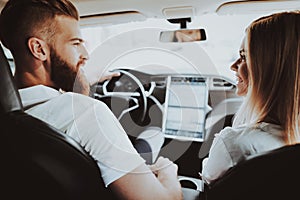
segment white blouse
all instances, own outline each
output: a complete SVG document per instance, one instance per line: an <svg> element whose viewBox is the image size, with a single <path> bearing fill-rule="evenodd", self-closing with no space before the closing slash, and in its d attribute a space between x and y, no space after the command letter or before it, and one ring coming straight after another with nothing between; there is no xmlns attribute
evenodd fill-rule
<svg viewBox="0 0 300 200"><path fill-rule="evenodd" d="M227 127L220 132L221 133L216 134L209 152L209 156L203 160L202 167L202 179L208 184L222 176L226 171L235 165L239 162L243 160L248 156L262 152L272 150L281 147L285 145L281 132L280 126L263 122L256 127L241 127L235 128Z"/></svg>

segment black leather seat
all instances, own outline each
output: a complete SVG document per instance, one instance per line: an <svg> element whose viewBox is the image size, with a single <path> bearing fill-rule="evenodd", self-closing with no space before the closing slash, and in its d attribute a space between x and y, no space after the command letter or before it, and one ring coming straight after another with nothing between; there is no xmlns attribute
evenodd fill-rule
<svg viewBox="0 0 300 200"><path fill-rule="evenodd" d="M246 160L240 163L231 169L221 178L207 187L206 185L203 196L201 193L201 199L214 200L265 200L269 199L276 200L282 200L299 199L299 190L300 170L300 144L289 146L287 146L265 153L250 157Z"/></svg>
<svg viewBox="0 0 300 200"><path fill-rule="evenodd" d="M0 118L1 158L0 178L1 184L1 199L61 199L68 200L91 199L112 199L112 193L105 188L101 176L99 169L96 163L84 149L76 142L71 138L45 123L31 116L24 113L18 91L15 87L9 65L1 46L0 47Z"/></svg>

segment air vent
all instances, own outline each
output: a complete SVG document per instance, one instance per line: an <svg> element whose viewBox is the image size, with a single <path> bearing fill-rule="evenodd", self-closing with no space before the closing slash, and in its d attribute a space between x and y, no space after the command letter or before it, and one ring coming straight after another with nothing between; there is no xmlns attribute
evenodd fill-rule
<svg viewBox="0 0 300 200"><path fill-rule="evenodd" d="M230 89L233 88L233 84L232 84L227 81L223 79L217 78L213 78L213 87L218 88Z"/></svg>

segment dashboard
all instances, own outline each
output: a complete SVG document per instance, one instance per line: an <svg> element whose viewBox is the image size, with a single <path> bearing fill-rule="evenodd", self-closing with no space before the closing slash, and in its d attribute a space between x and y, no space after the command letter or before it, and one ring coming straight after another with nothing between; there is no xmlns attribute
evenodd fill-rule
<svg viewBox="0 0 300 200"><path fill-rule="evenodd" d="M183 141L204 142L210 140L212 133L224 127L231 125L231 119L241 103L241 99L236 96L235 91L235 85L222 76L216 76L193 74L152 74L136 70L128 69L114 69L122 74L120 77L116 77L103 83L98 83L95 90L94 97L106 103L119 120L127 133L136 136L149 126L160 127L166 138L169 138ZM222 125L220 127L220 120Z"/></svg>

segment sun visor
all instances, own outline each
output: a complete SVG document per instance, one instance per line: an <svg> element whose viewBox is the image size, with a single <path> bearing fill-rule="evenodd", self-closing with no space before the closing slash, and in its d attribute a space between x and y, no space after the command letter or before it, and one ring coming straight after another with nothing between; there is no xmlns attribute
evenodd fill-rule
<svg viewBox="0 0 300 200"><path fill-rule="evenodd" d="M142 21L146 20L146 17L140 13L135 11L123 11L125 12L120 12L108 13L93 15L81 16L80 19L80 26L91 26L104 25L117 24L131 22L138 21Z"/></svg>
<svg viewBox="0 0 300 200"><path fill-rule="evenodd" d="M298 10L300 9L300 5L299 0L281 1L277 1L273 0L275 1L243 1L229 2L225 3L218 7L216 11L218 15L239 14L264 14L268 12L281 11L286 10L284 11L293 10Z"/></svg>
<svg viewBox="0 0 300 200"><path fill-rule="evenodd" d="M183 18L193 18L195 11L193 7L189 6L184 6L186 7L177 7L167 8L163 9L163 15L164 15L166 19L170 19Z"/></svg>

